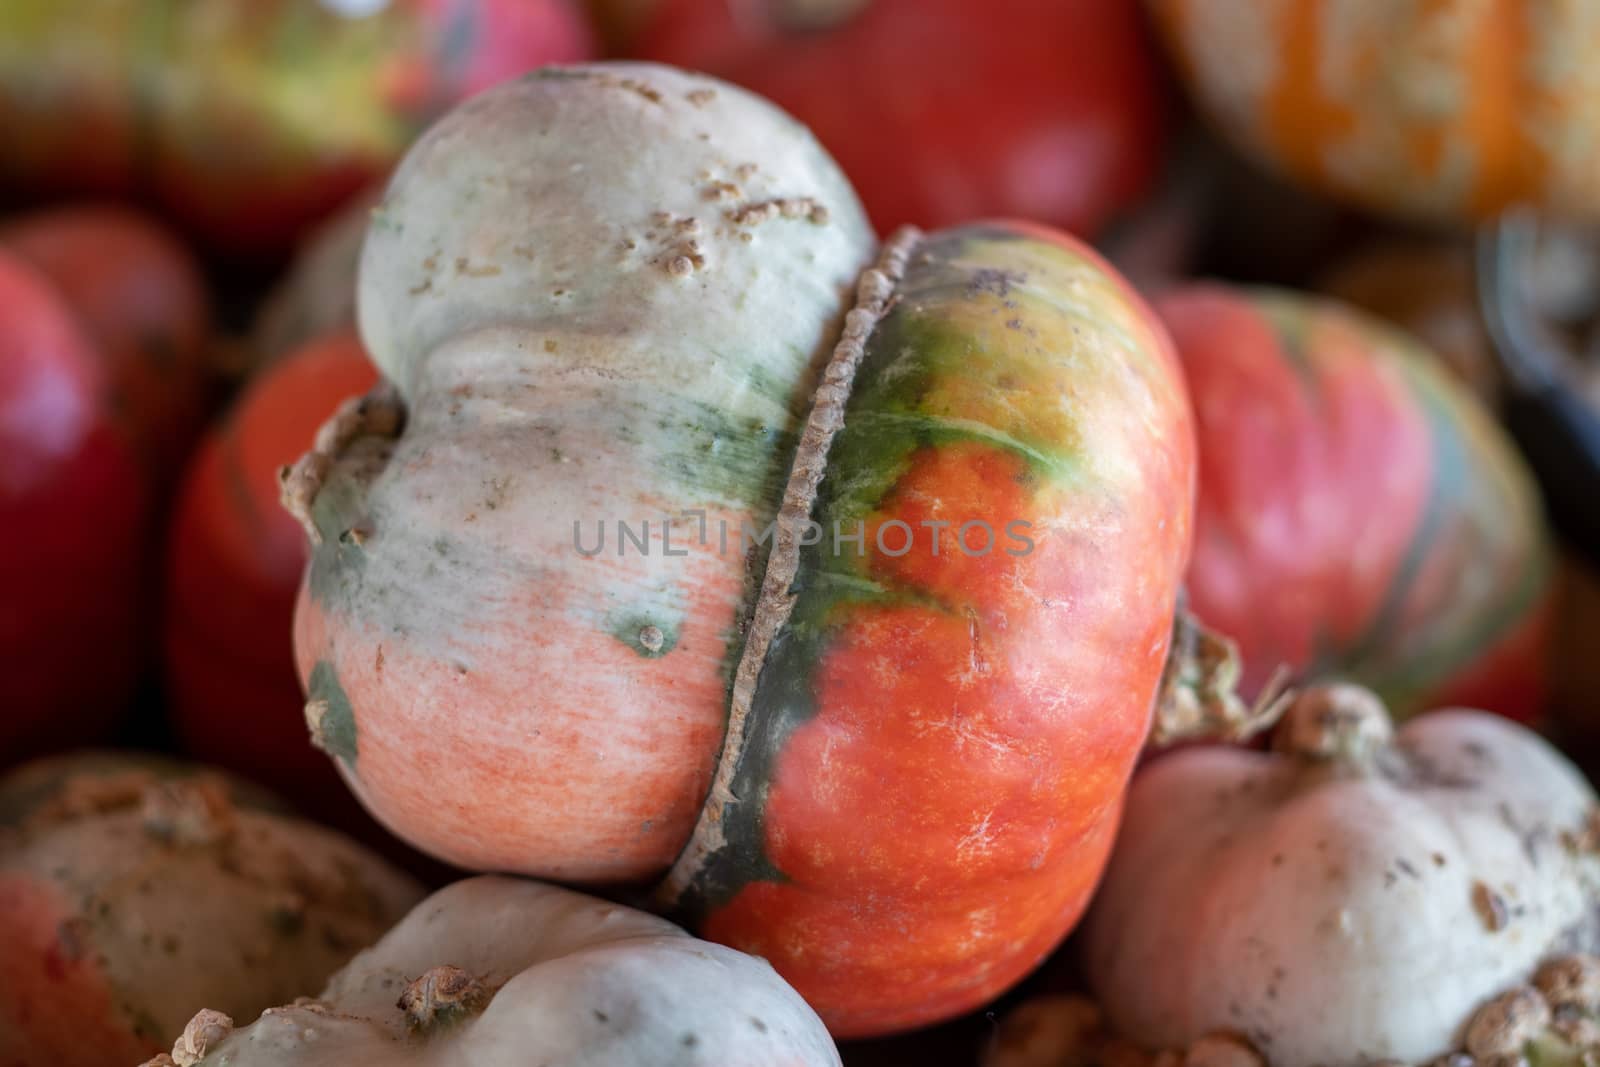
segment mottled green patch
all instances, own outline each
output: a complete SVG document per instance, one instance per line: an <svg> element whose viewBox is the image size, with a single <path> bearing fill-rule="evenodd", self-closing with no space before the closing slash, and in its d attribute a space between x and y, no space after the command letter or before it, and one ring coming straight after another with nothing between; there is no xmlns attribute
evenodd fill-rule
<svg viewBox="0 0 1600 1067"><path fill-rule="evenodd" d="M784 415L784 427L791 429L799 425L808 413L810 399L814 386L810 357L796 346L788 346L786 359L774 362L752 361L718 351L710 353L713 365L742 367L743 395L760 398L762 402L759 406ZM752 413L759 405L747 403L741 395L736 405ZM796 382L790 372L795 368L806 368L802 381Z"/></svg>
<svg viewBox="0 0 1600 1067"><path fill-rule="evenodd" d="M722 829L727 845L711 855L677 904L685 921L694 926L725 905L746 885L753 882L785 883L791 879L766 856L765 809L778 758L793 731L816 715L816 697L811 684L812 672L825 651L828 634L820 628L795 629L792 625L779 634L770 648L750 710L745 743L737 764L731 788L734 799L723 808Z"/></svg>
<svg viewBox="0 0 1600 1067"><path fill-rule="evenodd" d="M312 518L320 536L320 543L314 546L309 574L310 593L323 606L348 601L359 584L367 563L366 553L360 544L345 535L352 529L364 524L367 487L365 483L345 475L338 468L326 481L313 502Z"/></svg>
<svg viewBox="0 0 1600 1067"><path fill-rule="evenodd" d="M1045 383L1038 369L1051 358L1030 344L990 346L981 334L942 320L937 303L920 312L902 304L880 327L869 344L846 415L845 425L831 449L828 476L821 493L823 511L846 523L871 515L903 476L917 450L977 441L1020 457L1026 469L1043 481L1067 481L1077 475L1070 420L1057 418L1048 437L1024 409L1037 400L1030 398L1013 407L1004 400L1009 392L1025 393ZM971 407L952 400L964 396L975 398Z"/></svg>
<svg viewBox="0 0 1600 1067"><path fill-rule="evenodd" d="M679 636L678 624L661 616L644 613L624 613L608 623L608 632L640 656L649 659L661 658L669 653L676 647Z"/></svg>
<svg viewBox="0 0 1600 1067"><path fill-rule="evenodd" d="M308 700L324 704L321 719L317 729L319 747L338 758L351 768L355 767L358 755L358 736L352 705L338 678L334 666L324 659L314 666L308 685Z"/></svg>
<svg viewBox="0 0 1600 1067"><path fill-rule="evenodd" d="M769 513L779 497L796 442L797 420L786 425L773 425L749 416L733 415L704 404L688 402L655 412L648 441L635 429L618 431L627 443L658 450L653 466L694 499L717 500L748 508L758 514Z"/></svg>
<svg viewBox="0 0 1600 1067"><path fill-rule="evenodd" d="M846 427L835 440L829 459L828 472L820 488L816 515L826 526L827 536L832 536L831 522L837 520L846 532L853 532L856 521L863 521L874 512L906 472L916 451L930 442L922 432L925 428L913 423L888 419L854 418L847 416Z"/></svg>

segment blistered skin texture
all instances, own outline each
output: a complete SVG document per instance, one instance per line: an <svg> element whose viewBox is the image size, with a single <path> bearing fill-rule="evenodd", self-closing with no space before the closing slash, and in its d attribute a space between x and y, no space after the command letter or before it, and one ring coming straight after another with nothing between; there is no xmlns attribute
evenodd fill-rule
<svg viewBox="0 0 1600 1067"><path fill-rule="evenodd" d="M1472 396L1409 338L1335 302L1287 293L1195 286L1168 293L1156 304L1179 346L1199 422L1201 475L1195 549L1187 583L1192 610L1207 624L1237 639L1244 657L1246 690L1257 691L1280 665L1302 676L1352 678L1379 691L1399 716L1442 703L1468 703L1525 720L1539 711L1543 699L1551 566L1538 492L1510 442Z"/></svg>
<svg viewBox="0 0 1600 1067"><path fill-rule="evenodd" d="M1187 398L1169 340L1148 309L1095 254L1061 234L1019 223L964 227L927 238L912 254L894 306L869 339L813 515L822 538L802 555L793 614L767 656L710 856L689 889L707 935L769 959L819 1011L837 1037L862 1036L922 1025L976 1008L1015 983L1057 945L1084 910L1112 843L1122 793L1143 742L1168 647L1175 593L1189 550L1195 463Z"/></svg>
<svg viewBox="0 0 1600 1067"><path fill-rule="evenodd" d="M1595 218L1600 211L1600 73L1591 58L1600 47L1600 8L1586 0L1461 0L1442 4L1390 0L1149 0L1201 106L1233 140L1292 178L1375 209L1434 220L1461 221L1487 218L1513 204L1530 201L1558 214Z"/></svg>
<svg viewBox="0 0 1600 1067"><path fill-rule="evenodd" d="M670 923L646 914L543 884L483 876L450 886L423 902L383 940L334 976L317 1002L271 1010L256 1023L206 1051L205 1067L341 1067L368 1062L417 1067L469 1064L541 1064L568 1067L837 1067L839 1058L817 1015L763 961L689 937ZM396 1003L407 986L442 964L457 969L480 985L486 999L459 1013L421 1026Z"/></svg>
<svg viewBox="0 0 1600 1067"><path fill-rule="evenodd" d="M44 277L0 251L0 530L4 530L4 552L0 554L0 749L0 764L64 743L83 742L102 732L128 699L136 677L141 576L152 504L132 439L112 419L112 385L107 365Z"/></svg>
<svg viewBox="0 0 1600 1067"><path fill-rule="evenodd" d="M202 770L123 756L56 759L23 766L0 781L0 943L6 950L0 973L0 1065L90 1067L135 1062L167 1046L196 1010L208 1004L244 1018L317 986L359 948L371 943L422 895L416 884L351 843L314 825L255 808L252 794Z"/></svg>
<svg viewBox="0 0 1600 1067"><path fill-rule="evenodd" d="M1192 749L1158 761L1135 778L1113 861L1084 928L1087 974L1115 1029L1151 1048L1184 1047L1207 1032L1226 1031L1249 1038L1274 1067L1346 1067L1386 1060L1420 1064L1456 1047L1461 1028L1483 1001L1525 981L1546 955L1593 948L1596 858L1573 844L1595 811L1596 796L1575 768L1539 737L1517 725L1483 713L1454 711L1424 715L1399 730L1396 747L1373 768L1353 772L1287 756L1218 748Z"/></svg>
<svg viewBox="0 0 1600 1067"><path fill-rule="evenodd" d="M314 504L320 536L295 623L298 665L349 780L371 810L409 841L464 866L584 880L638 878L661 872L683 846L705 794L723 735L730 647L748 584L741 525L757 532L769 522L817 361L834 339L847 290L871 253L873 238L848 184L806 131L767 104L722 83L638 64L541 71L482 95L436 125L404 161L375 217L364 252L358 301L362 333L374 360L403 395L408 421L398 441L360 439L335 466ZM649 550L621 539L620 523L637 538L649 521Z"/></svg>
<svg viewBox="0 0 1600 1067"><path fill-rule="evenodd" d="M185 476L167 545L166 604L162 625L170 716L185 751L292 793L327 820L336 805L354 806L328 760L309 742L291 641L293 611L308 552L304 532L279 503L278 468L296 459L318 427L345 400L369 390L378 377L354 333L342 331L291 352L251 382L229 414L208 434Z"/></svg>

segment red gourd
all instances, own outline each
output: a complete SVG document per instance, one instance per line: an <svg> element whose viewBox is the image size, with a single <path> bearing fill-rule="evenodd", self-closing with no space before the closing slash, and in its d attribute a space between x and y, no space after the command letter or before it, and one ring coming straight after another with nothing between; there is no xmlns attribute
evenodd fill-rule
<svg viewBox="0 0 1600 1067"><path fill-rule="evenodd" d="M69 740L80 741L104 728L128 697L137 674L141 571L152 504L131 438L113 418L114 388L111 371L47 280L0 249L0 529L5 530L5 550L0 556L0 763Z"/></svg>
<svg viewBox="0 0 1600 1067"><path fill-rule="evenodd" d="M298 795L332 803L343 791L325 758L308 743L301 713L303 699L295 670L289 633L296 593L307 556L304 537L294 520L279 506L277 473L340 402L371 387L377 377L353 332L340 332L302 346L253 380L226 417L207 436L185 478L170 533L164 642L168 699L179 739L189 753Z"/></svg>
<svg viewBox="0 0 1600 1067"><path fill-rule="evenodd" d="M211 361L208 300L198 266L187 249L156 223L128 209L107 205L85 205L35 212L0 227L0 244L31 264L54 284L99 354L116 389L117 416L138 436L143 459L154 482L171 485L204 425L217 382Z"/></svg>
<svg viewBox="0 0 1600 1067"><path fill-rule="evenodd" d="M1280 664L1301 675L1349 677L1381 692L1398 715L1441 704L1476 705L1526 720L1539 710L1543 699L1551 564L1539 496L1515 449L1475 398L1410 337L1328 299L1200 284L1164 295L1157 307L1178 344L1198 420L1201 462L1195 550L1187 581L1191 607L1204 622L1238 640L1246 667L1245 690L1257 690Z"/></svg>
<svg viewBox="0 0 1600 1067"><path fill-rule="evenodd" d="M809 0L663 0L645 25L632 55L712 73L766 96L807 124L850 177L880 234L904 223L935 227L996 215L1034 218L1089 236L1137 202L1157 171L1164 138L1161 76L1135 0Z"/></svg>

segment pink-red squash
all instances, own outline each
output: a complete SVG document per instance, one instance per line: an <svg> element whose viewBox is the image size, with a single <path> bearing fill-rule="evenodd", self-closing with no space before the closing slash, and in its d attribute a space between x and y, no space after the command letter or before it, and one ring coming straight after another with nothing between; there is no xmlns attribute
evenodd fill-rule
<svg viewBox="0 0 1600 1067"><path fill-rule="evenodd" d="M0 245L28 262L52 282L92 342L114 387L117 418L135 434L151 481L169 488L204 426L218 383L212 360L208 298L198 265L188 250L154 221L127 209L109 205L82 205L35 212L0 226Z"/></svg>
<svg viewBox="0 0 1600 1067"><path fill-rule="evenodd" d="M153 505L133 436L116 420L113 371L45 278L0 249L0 528L6 532L0 567L0 763L67 741L79 742L103 729L126 702L138 673L141 575Z"/></svg>
<svg viewBox="0 0 1600 1067"><path fill-rule="evenodd" d="M311 726L371 810L410 842L468 866L590 882L666 878L657 896L710 938L767 957L842 1037L906 1029L974 1009L1016 981L1057 945L1085 906L1112 840L1123 790L1149 725L1190 540L1195 442L1181 374L1161 324L1111 269L1072 238L1030 224L997 222L875 242L846 179L799 124L733 86L655 66L621 64L552 70L483 95L434 127L404 160L369 231L360 277L362 336L390 384L330 423L285 486L317 543L294 625Z"/></svg>
<svg viewBox="0 0 1600 1067"><path fill-rule="evenodd" d="M1538 492L1508 439L1472 396L1408 336L1332 301L1287 293L1201 285L1169 292L1157 304L1183 359L1199 425L1201 484L1194 556L1187 583L1193 610L1205 623L1238 639L1246 666L1246 691L1256 690L1280 664L1300 675L1348 677L1378 690L1402 717L1427 705L1464 703L1527 719L1540 709L1544 688L1551 563Z"/></svg>

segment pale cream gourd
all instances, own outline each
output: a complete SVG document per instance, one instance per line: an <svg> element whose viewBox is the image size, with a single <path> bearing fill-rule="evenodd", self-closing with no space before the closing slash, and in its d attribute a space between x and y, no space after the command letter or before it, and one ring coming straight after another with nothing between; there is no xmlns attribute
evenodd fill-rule
<svg viewBox="0 0 1600 1067"><path fill-rule="evenodd" d="M1565 951L1593 948L1596 938L1595 794L1577 770L1532 731L1486 713L1451 711L1422 716L1394 734L1382 705L1365 689L1335 687L1303 694L1280 727L1273 754L1215 747L1182 751L1157 761L1135 778L1116 852L1084 930L1087 974L1115 1030L1150 1048L1184 1048L1205 1035L1223 1031L1245 1037L1274 1067L1337 1067L1387 1059L1420 1063L1455 1048L1469 1019L1489 999L1530 979L1542 960Z"/></svg>
<svg viewBox="0 0 1600 1067"><path fill-rule="evenodd" d="M1600 956L1564 953L1542 962L1529 984L1520 984L1483 1003L1458 1030L1457 1048L1429 1061L1429 1067L1587 1067L1600 1058ZM1221 1030L1201 1036L1180 1049L1147 1050L1109 1028L1099 1004L1079 994L1050 994L1027 1000L1001 1020L981 1056L981 1067L1270 1067L1264 1057L1239 1033ZM1398 1060L1373 1061L1370 1067L1404 1067Z"/></svg>
<svg viewBox="0 0 1600 1067"><path fill-rule="evenodd" d="M839 1057L819 1018L766 962L693 938L669 922L638 911L540 883L489 875L455 883L424 901L384 939L335 975L319 998L269 1010L254 1024L235 1030L230 1019L212 1010L197 1015L169 1055L151 1064L217 1067L326 1067L532 1064L565 1067L837 1067Z"/></svg>

